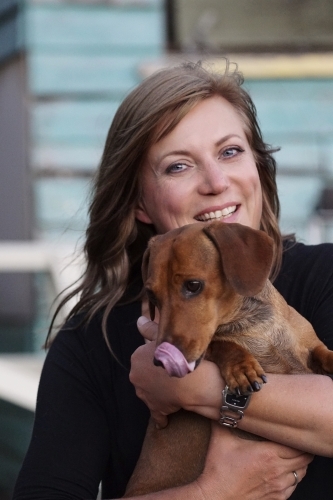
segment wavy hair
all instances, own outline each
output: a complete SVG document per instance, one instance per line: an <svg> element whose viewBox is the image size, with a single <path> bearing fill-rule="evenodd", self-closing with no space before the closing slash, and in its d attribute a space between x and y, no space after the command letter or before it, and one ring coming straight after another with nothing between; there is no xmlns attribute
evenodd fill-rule
<svg viewBox="0 0 333 500"><path fill-rule="evenodd" d="M158 71L146 79L125 98L115 115L108 133L100 165L94 180L84 250L86 261L86 268L81 281L75 289L64 298L58 307L55 316L66 302L77 294L80 298L70 313L69 318L82 311L89 320L98 311L103 310L102 328L107 342L106 325L107 317L114 306L124 298L127 287L134 278L149 238L155 234L154 227L140 222L135 217L135 210L141 197L140 172L150 146L172 131L180 121L198 102L213 96L221 96L231 104L242 119L247 139L254 155L261 183L263 201L261 228L273 238L275 251L271 279L275 278L280 268L282 257L282 239L278 224L280 206L276 187L276 164L272 154L275 150L264 143L257 119L256 110L251 98L242 86L244 78L235 65L226 60L224 72L216 71L199 63L187 63Z"/></svg>

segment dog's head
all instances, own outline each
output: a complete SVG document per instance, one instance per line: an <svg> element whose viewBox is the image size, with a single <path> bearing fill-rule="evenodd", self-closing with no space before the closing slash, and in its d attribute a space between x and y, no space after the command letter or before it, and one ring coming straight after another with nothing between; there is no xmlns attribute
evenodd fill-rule
<svg viewBox="0 0 333 500"><path fill-rule="evenodd" d="M219 324L231 322L243 296L255 296L263 289L270 273L273 255L273 240L265 233L239 224L216 222L210 223L195 223L152 238L143 258L142 272L150 307L151 318L154 319L155 307L159 309L160 317L155 362L164 366L170 375L183 376L194 369L202 358Z"/></svg>

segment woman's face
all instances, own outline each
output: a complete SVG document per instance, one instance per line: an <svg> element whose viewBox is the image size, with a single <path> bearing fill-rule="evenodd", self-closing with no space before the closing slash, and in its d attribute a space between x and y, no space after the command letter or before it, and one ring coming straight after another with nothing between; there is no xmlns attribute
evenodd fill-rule
<svg viewBox="0 0 333 500"><path fill-rule="evenodd" d="M231 104L221 97L215 96L199 102L179 123L171 132L151 147L143 167L141 176L142 198L136 210L136 218L145 223L153 224L157 232L161 234L175 228L198 221L222 220L226 222L236 222L259 230L262 210L262 195L260 181L253 154L245 135L243 122Z"/></svg>

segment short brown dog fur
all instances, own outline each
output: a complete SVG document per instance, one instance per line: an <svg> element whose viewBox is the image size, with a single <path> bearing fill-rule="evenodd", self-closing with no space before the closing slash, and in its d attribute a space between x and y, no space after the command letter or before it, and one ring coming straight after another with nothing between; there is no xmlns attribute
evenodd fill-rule
<svg viewBox="0 0 333 500"><path fill-rule="evenodd" d="M273 256L273 242L267 234L238 224L228 224L216 221L211 223L195 223L152 238L143 259L143 276L149 300L152 320L156 306L160 312L157 346L163 342L174 344L183 354L188 362L195 361L197 365L203 357L217 364L226 383L233 392L246 393L250 390L259 390L265 378L265 372L290 374L305 373L333 373L333 354L318 338L309 322L289 306L268 280ZM138 464L127 487L125 497L143 494L189 483L198 477L203 468L210 436L210 420L193 413L181 411L169 417L169 425L160 431L150 422Z"/></svg>

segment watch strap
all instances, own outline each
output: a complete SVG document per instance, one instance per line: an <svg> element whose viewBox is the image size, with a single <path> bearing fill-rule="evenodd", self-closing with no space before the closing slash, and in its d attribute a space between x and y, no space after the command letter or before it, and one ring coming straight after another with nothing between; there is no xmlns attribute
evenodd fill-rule
<svg viewBox="0 0 333 500"><path fill-rule="evenodd" d="M222 405L220 409L220 413L219 424L222 425L233 428L237 427L238 423L244 416L244 411L248 406L252 395L247 395L237 396L230 392L228 386L225 386L222 392Z"/></svg>

